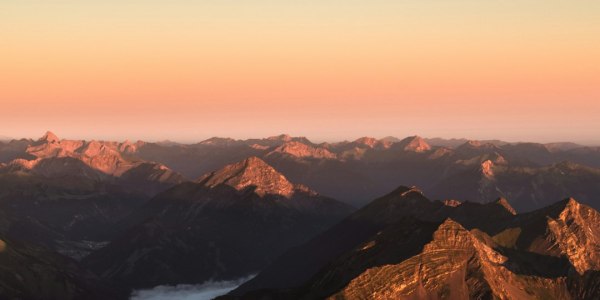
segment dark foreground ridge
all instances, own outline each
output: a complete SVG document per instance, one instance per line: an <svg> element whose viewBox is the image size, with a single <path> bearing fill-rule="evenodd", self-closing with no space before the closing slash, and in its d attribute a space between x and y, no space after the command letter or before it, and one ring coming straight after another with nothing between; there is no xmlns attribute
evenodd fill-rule
<svg viewBox="0 0 600 300"><path fill-rule="evenodd" d="M221 299L450 299L597 299L600 295L600 214L595 210L572 199L567 199L533 212L517 214L505 198L486 204L452 201L430 201L416 188L400 187L393 192L375 200L328 230L306 243L289 251L254 278Z"/></svg>

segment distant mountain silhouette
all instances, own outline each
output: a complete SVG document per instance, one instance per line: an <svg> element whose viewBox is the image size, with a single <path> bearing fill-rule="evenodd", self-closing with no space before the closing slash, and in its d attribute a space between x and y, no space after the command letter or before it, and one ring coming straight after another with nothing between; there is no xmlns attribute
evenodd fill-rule
<svg viewBox="0 0 600 300"><path fill-rule="evenodd" d="M251 156L260 157L294 182L301 183L355 206L363 206L367 200L393 188L399 182L422 186L435 198L450 197L482 202L499 197L511 199L513 205L520 211L528 211L550 204L553 199L548 197L558 192L560 197L576 196L582 202L600 208L594 197L598 190L596 182L600 179L597 171L600 167L600 149L563 143L553 144L519 143L513 144L495 140L479 141L456 139L446 143L439 139L427 139L416 136L400 139L389 137L381 139L363 137L351 142L328 143L316 144L303 137L280 135L262 139L237 140L225 138L212 138L194 145L139 143L126 154L141 160L159 162L188 177L193 178ZM566 163L575 168L566 179L553 175L555 168ZM495 174L494 178L481 176L482 164L489 160L484 169Z"/></svg>

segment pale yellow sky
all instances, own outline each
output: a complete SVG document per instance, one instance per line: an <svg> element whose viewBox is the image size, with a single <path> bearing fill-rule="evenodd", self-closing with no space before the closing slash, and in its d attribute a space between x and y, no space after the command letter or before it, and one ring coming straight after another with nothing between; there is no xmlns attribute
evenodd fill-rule
<svg viewBox="0 0 600 300"><path fill-rule="evenodd" d="M412 135L542 141L571 141L600 144L600 1L432 1L325 1L195 1L187 0L165 1L43 1L0 1L0 135L37 137L48 128L67 138L139 139L195 141L212 136L257 137L285 132L321 140L351 139L362 136Z"/></svg>

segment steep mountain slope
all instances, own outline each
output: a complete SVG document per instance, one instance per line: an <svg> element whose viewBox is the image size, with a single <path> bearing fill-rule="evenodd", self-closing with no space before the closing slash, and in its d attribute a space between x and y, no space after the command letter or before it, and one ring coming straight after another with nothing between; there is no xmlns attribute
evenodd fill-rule
<svg viewBox="0 0 600 300"><path fill-rule="evenodd" d="M582 204L573 199L569 198L546 208L518 216L513 222L507 225L511 230L510 234L511 238L510 242L504 238L505 246L525 250L542 255L566 258L578 274L582 275L588 270L600 270L600 222L600 213L588 206Z"/></svg>
<svg viewBox="0 0 600 300"><path fill-rule="evenodd" d="M600 295L600 247L600 214L595 210L572 199L565 200L543 209L524 214L517 214L504 198L489 204L429 201L416 189L400 188L373 202L307 243L291 250L254 278L223 298L262 299L318 299L322 298L345 299L594 299Z"/></svg>
<svg viewBox="0 0 600 300"><path fill-rule="evenodd" d="M197 180L200 184L209 188L213 188L222 184L229 186L237 190L243 190L247 188L254 188L254 193L263 196L267 194L278 195L289 197L293 195L296 187L291 183L281 174L261 160L256 157L251 157L240 162L226 166L224 168L201 177Z"/></svg>
<svg viewBox="0 0 600 300"><path fill-rule="evenodd" d="M126 294L121 290L112 288L93 274L85 270L74 261L50 250L30 243L24 242L15 237L9 237L7 232L10 225L16 218L0 210L0 299L126 299Z"/></svg>
<svg viewBox="0 0 600 300"><path fill-rule="evenodd" d="M401 149L405 151L416 152L426 152L432 149L430 145L422 138L418 136L411 136L413 137L408 137L392 145L391 147Z"/></svg>
<svg viewBox="0 0 600 300"><path fill-rule="evenodd" d="M80 267L73 261L56 253L9 239L3 238L0 242L0 298L5 299L126 299L126 294L103 283L96 276Z"/></svg>
<svg viewBox="0 0 600 300"><path fill-rule="evenodd" d="M75 258L80 258L88 253L101 243L111 239L120 229L116 226L119 221L140 206L147 200L147 196L130 192L123 188L77 175L69 176L48 177L27 173L12 173L0 174L0 210L15 217L7 224L7 233L12 237L31 243L39 244ZM90 171L88 167L82 166L86 171Z"/></svg>
<svg viewBox="0 0 600 300"><path fill-rule="evenodd" d="M180 184L158 195L136 213L128 217L128 222L141 222L106 247L84 259L84 263L102 277L114 280L118 284L132 288L150 287L163 284L199 283L211 279L230 279L248 275L261 269L291 246L297 245L336 222L352 210L349 206L319 195L303 186L290 183L286 178L260 159L252 157L243 161L230 165L201 177L198 181Z"/></svg>

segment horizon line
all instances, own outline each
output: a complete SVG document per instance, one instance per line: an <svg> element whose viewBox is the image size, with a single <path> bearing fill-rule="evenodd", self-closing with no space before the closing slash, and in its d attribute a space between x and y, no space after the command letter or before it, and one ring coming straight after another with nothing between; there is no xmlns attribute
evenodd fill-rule
<svg viewBox="0 0 600 300"><path fill-rule="evenodd" d="M242 141L256 139L264 139L282 136L288 136L292 138L305 138L314 144L350 142L363 138L373 138L380 140L387 138L394 138L400 140L412 137L419 137L427 140L440 139L449 141L454 140L458 140L488 142L498 142L510 144L537 143L535 144L561 144L570 143L586 147L600 147L600 142L591 142L557 141L543 142L531 140L516 140L493 138L448 137L438 136L430 137L417 134L413 134L400 137L401 136L387 135L382 137L378 137L367 135L358 135L354 138L341 138L336 140L328 139L315 139L305 135L299 135L283 133L272 135L266 135L259 137L254 136L248 137L221 136L217 135L206 137L201 137L198 139L190 139L150 138L139 138L93 137L71 136L64 137L51 130L45 130L40 136L27 136L17 137L0 134L0 141L7 141L29 139L34 141L40 139L47 133L52 133L59 137L60 140L75 140L92 141L115 142L137 142L139 141L153 143L165 143L169 142L179 144L196 144L211 139L215 138L232 139L236 141Z"/></svg>

